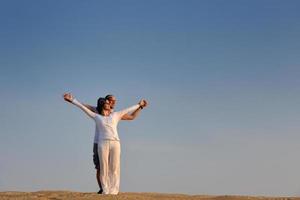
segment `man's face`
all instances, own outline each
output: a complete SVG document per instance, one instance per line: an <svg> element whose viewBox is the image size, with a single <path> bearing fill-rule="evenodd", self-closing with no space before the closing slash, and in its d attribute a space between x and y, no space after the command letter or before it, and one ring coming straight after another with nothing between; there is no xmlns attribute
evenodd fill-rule
<svg viewBox="0 0 300 200"><path fill-rule="evenodd" d="M112 96L108 98L108 102L109 102L111 108L115 108L114 107L116 103L116 98L113 96Z"/></svg>

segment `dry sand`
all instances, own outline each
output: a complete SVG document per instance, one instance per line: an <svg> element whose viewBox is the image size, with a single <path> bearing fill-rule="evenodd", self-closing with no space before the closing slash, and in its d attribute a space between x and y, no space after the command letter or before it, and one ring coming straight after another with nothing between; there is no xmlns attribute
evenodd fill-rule
<svg viewBox="0 0 300 200"><path fill-rule="evenodd" d="M171 194L149 193L121 193L118 195L100 195L93 193L72 192L68 191L40 191L36 192L0 192L0 200L4 200L8 199L10 200L14 199L18 200L37 199L45 200L47 199L51 200L72 199L76 200L83 199L90 199L113 200L171 200L231 200L229 199L236 200L300 200L300 197L273 197L251 196L233 196L229 195L221 196L199 195L191 195Z"/></svg>

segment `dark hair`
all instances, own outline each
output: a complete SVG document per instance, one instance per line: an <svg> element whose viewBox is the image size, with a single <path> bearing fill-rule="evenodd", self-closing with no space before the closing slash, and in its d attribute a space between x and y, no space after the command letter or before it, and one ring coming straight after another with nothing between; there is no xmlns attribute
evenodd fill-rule
<svg viewBox="0 0 300 200"><path fill-rule="evenodd" d="M103 107L105 103L106 99L102 97L98 98L96 110L97 110L100 115L103 109Z"/></svg>
<svg viewBox="0 0 300 200"><path fill-rule="evenodd" d="M111 94L107 94L109 95L106 95L105 99L108 100L113 97L115 96Z"/></svg>

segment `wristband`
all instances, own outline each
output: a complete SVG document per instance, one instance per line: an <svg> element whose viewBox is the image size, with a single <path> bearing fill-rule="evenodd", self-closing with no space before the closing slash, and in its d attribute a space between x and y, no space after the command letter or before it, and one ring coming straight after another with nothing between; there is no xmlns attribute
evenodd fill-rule
<svg viewBox="0 0 300 200"><path fill-rule="evenodd" d="M78 102L76 98L73 98L71 102L71 103L76 104L74 103Z"/></svg>

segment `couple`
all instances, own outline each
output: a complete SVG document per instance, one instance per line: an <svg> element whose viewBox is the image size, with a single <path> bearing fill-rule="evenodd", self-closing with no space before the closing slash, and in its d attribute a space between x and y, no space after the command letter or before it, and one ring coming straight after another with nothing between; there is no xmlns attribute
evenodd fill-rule
<svg viewBox="0 0 300 200"><path fill-rule="evenodd" d="M137 104L126 109L116 112L113 110L116 102L116 98L112 95L108 95L104 98L99 98L97 103L97 107L95 107L85 104L80 103L79 101L75 99L71 93L65 93L63 96L65 100L75 105L85 112L88 116L94 120L96 125L94 141L94 163L97 170L96 176L100 189L98 193L109 194L118 194L119 190L120 178L120 141L117 130L117 125L120 120L132 120L136 118L140 111L142 109L147 106L147 100L142 100Z"/></svg>

